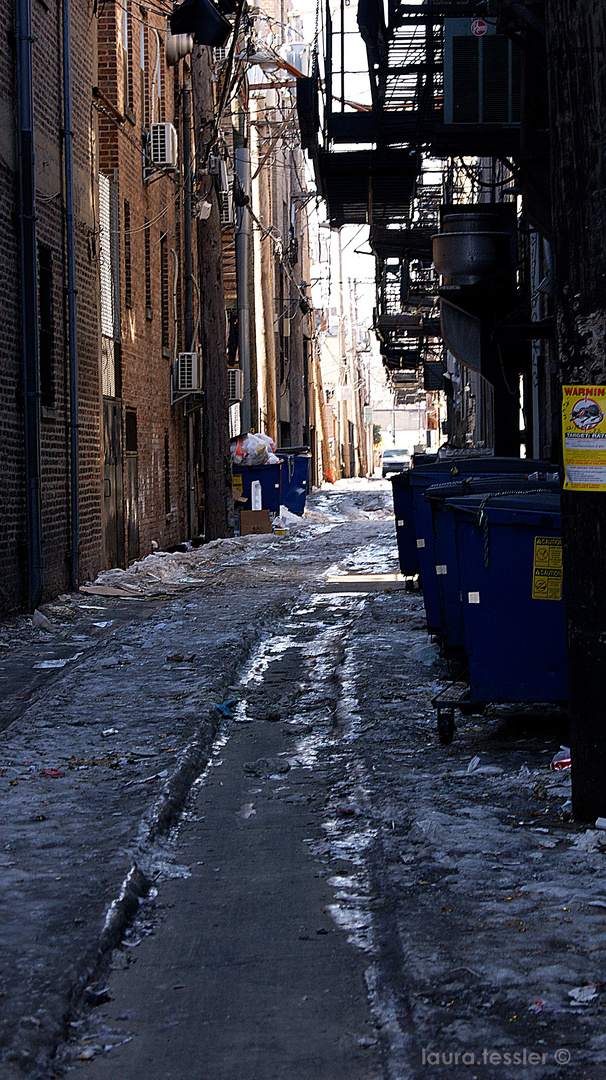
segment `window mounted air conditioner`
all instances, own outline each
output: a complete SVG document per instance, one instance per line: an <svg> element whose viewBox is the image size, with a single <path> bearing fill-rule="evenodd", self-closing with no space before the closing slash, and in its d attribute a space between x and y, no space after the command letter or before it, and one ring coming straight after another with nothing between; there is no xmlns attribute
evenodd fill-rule
<svg viewBox="0 0 606 1080"><path fill-rule="evenodd" d="M243 381L243 373L241 369L237 368L228 368L228 394L230 403L242 400L244 388Z"/></svg>
<svg viewBox="0 0 606 1080"><path fill-rule="evenodd" d="M234 204L233 193L230 189L229 191L220 191L219 194L220 218L221 225L230 225L234 224Z"/></svg>
<svg viewBox="0 0 606 1080"><path fill-rule="evenodd" d="M174 382L176 390L181 393L192 393L199 392L201 388L201 378L199 354L192 352L184 352L178 354L175 364Z"/></svg>
<svg viewBox="0 0 606 1080"><path fill-rule="evenodd" d="M173 125L167 121L160 123L152 123L150 131L150 156L152 164L158 168L173 169L177 167L178 156L177 133Z"/></svg>

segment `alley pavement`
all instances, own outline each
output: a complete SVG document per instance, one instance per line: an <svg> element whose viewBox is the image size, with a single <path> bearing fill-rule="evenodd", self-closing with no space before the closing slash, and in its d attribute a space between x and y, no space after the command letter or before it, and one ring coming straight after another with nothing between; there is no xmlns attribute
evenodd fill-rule
<svg viewBox="0 0 606 1080"><path fill-rule="evenodd" d="M44 609L51 626L41 630L22 618L1 629L4 722L0 766L3 899L1 1031L2 1077L179 1080L433 1080L442 1076L598 1080L606 1077L603 992L606 898L604 871L606 833L575 823L570 814L568 777L549 768L565 736L565 717L546 708L491 707L481 716L460 717L452 746L439 745L432 697L449 682L446 667L424 629L422 597L394 577L397 561L389 485L371 480L313 496L308 518L285 538L240 538L167 563L163 557L104 583L130 596L79 593ZM365 592L358 576L372 575Z"/></svg>

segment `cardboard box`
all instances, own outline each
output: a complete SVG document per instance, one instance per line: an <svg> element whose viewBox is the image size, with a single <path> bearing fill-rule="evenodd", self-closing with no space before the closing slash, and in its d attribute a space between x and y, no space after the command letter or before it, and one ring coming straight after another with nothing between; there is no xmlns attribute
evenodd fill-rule
<svg viewBox="0 0 606 1080"><path fill-rule="evenodd" d="M259 510L242 510L240 513L240 535L261 534L268 534L272 533L272 527L270 517L270 511L266 509Z"/></svg>

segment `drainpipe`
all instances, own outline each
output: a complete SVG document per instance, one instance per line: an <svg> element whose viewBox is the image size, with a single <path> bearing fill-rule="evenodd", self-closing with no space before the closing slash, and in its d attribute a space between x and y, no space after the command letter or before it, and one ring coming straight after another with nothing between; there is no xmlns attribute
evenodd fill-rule
<svg viewBox="0 0 606 1080"><path fill-rule="evenodd" d="M243 373L244 390L241 405L241 431L249 431L251 424L251 376L250 331L249 268L249 251L251 231L251 220L246 206L238 206L237 211L235 235L236 243L237 289L239 350L240 363ZM241 147L235 149L234 157L236 174L244 194L250 197L250 152L248 148Z"/></svg>
<svg viewBox="0 0 606 1080"><path fill-rule="evenodd" d="M78 369L75 244L73 169L71 75L71 26L69 0L63 0L62 12L63 54L63 102L65 173L65 213L66 235L68 350L70 385L70 506L71 528L70 572L70 587L76 591L79 585L79 426L78 403Z"/></svg>
<svg viewBox="0 0 606 1080"><path fill-rule="evenodd" d="M192 171L191 148L191 78L183 86L183 146L184 180L184 259L185 310L184 315L186 349L193 351L195 343L193 329L192 253Z"/></svg>
<svg viewBox="0 0 606 1080"><path fill-rule="evenodd" d="M43 585L41 483L39 359L35 176L33 122L31 9L30 0L16 0L15 7L17 98L18 175L21 307L21 326L23 373L26 506L28 580L28 608L33 611L42 599Z"/></svg>
<svg viewBox="0 0 606 1080"><path fill-rule="evenodd" d="M184 229L183 242L184 282L184 309L185 349L193 352L195 344L193 309L192 268L192 171L193 165L191 155L191 104L192 82L189 78L184 84L182 92L183 110L182 114L183 128L183 163L184 167L183 210ZM195 512L194 502L195 496L194 461L194 416L188 413L185 420L186 426L187 460L187 518L188 536L192 536L194 532Z"/></svg>

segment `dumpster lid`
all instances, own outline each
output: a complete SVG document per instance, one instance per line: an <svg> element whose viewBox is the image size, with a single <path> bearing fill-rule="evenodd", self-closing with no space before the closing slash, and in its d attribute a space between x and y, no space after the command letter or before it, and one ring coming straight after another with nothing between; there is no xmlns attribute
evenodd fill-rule
<svg viewBox="0 0 606 1080"><path fill-rule="evenodd" d="M547 527L559 529L561 525L560 500L560 493L548 490L544 491L533 490L526 493L505 494L493 493L481 494L450 498L445 505L452 506L456 513L478 519L482 516L495 524L526 524L539 527Z"/></svg>
<svg viewBox="0 0 606 1080"><path fill-rule="evenodd" d="M523 475L500 474L496 476L486 477L469 476L458 480L435 484L427 488L423 496L426 501L438 504L456 497L466 497L472 495L484 495L490 493L513 493L519 491L526 495L526 489L539 490L539 489L558 493L561 489L560 480L546 479L535 480Z"/></svg>
<svg viewBox="0 0 606 1080"><path fill-rule="evenodd" d="M492 457L480 458L462 457L458 458L454 457L427 465L415 466L411 473L412 483L416 486L427 484L429 478L436 476L436 482L440 482L440 477L444 476L454 480L459 476L478 476L486 474L509 474L514 475L521 474L525 475L535 472L548 472L553 471L554 467L544 460L509 457Z"/></svg>
<svg viewBox="0 0 606 1080"><path fill-rule="evenodd" d="M411 474L409 469L406 469L399 472L393 473L389 476L392 486L410 486L410 476Z"/></svg>

